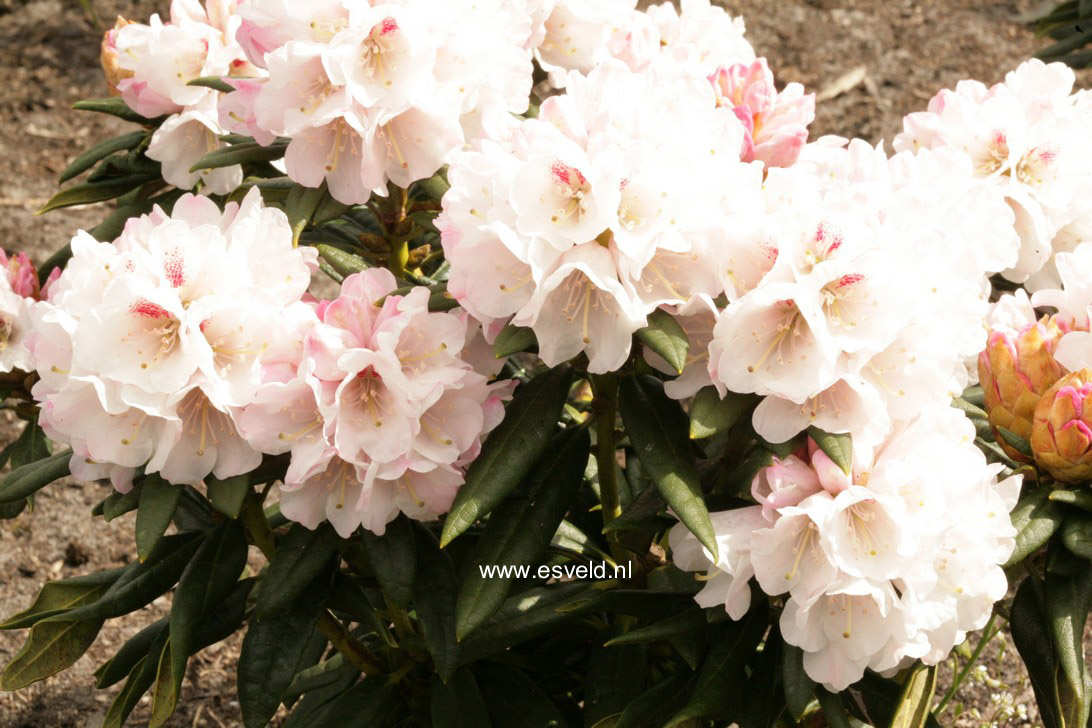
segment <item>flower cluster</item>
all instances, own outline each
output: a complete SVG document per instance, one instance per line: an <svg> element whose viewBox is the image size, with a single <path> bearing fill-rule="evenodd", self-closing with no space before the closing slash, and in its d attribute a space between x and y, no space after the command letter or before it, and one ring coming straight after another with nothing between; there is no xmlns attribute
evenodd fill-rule
<svg viewBox="0 0 1092 728"><path fill-rule="evenodd" d="M961 81L954 90L944 89L931 99L927 111L909 114L904 120L904 131L893 140L896 150L936 149L942 147L958 151L971 161L976 177L986 180L994 194L1008 202L1014 213L1014 227L1021 239L1019 258L1003 272L1007 279L1026 284L1029 289L1058 286L1054 255L1072 249L1092 232L1092 204L1084 192L1092 179L1092 158L1086 140L1092 128L1092 99L1087 92L1072 93L1075 73L1063 64L1030 60L1008 74L1003 82L988 88L978 81Z"/></svg>
<svg viewBox="0 0 1092 728"><path fill-rule="evenodd" d="M477 456L482 437L503 418L503 400L510 396L512 381L488 382L501 363L492 357L491 368L479 373L470 363L481 336L464 315L427 311L428 290L420 287L405 295L395 293L395 279L387 270L371 269L345 279L338 299L320 302L314 309L315 321L301 330L293 356L266 367L261 387L237 420L245 438L266 453L292 453L281 496L281 510L286 516L311 528L326 519L346 538L360 525L380 535L400 511L420 520L432 520L448 510L464 475L464 467Z"/></svg>
<svg viewBox="0 0 1092 728"><path fill-rule="evenodd" d="M995 602L1006 594L1007 581L1001 567L1013 551L1015 531L1008 516L1019 495L1019 475L997 482L1000 465L989 465L973 443L974 427L958 410L936 406L901 424L873 453L858 453L847 474L809 440L808 448L775 462L756 476L751 491L758 505L712 514L719 553L717 562L682 525L669 533L675 563L682 569L708 572L703 590L695 598L703 606L723 605L737 620L748 610L752 597L748 582L753 576L766 594L787 596L780 624L785 641L804 650L804 668L812 678L837 692L861 678L866 668L890 675L917 659L936 665L971 631L983 628Z"/></svg>
<svg viewBox="0 0 1092 728"><path fill-rule="evenodd" d="M33 369L33 359L27 344L27 336L31 330L31 312L35 302L44 295L42 289L48 292L50 285L59 273L58 268L40 289L38 274L26 253L20 252L9 257L0 249L0 372L6 373L14 370L27 371Z"/></svg>
<svg viewBox="0 0 1092 728"><path fill-rule="evenodd" d="M205 7L195 0L172 0L169 22L165 23L155 14L146 25L119 18L116 27L106 33L102 46L102 62L112 89L137 113L150 118L168 115L152 136L146 155L162 163L162 174L166 181L182 189L191 189L199 183L214 194L228 194L243 181L239 164L191 173L190 168L206 154L221 147L220 135L226 131L219 122L221 94L212 88L189 84L201 77L253 76L261 72L249 63L235 37L240 23L231 0L206 0Z"/></svg>
<svg viewBox="0 0 1092 728"><path fill-rule="evenodd" d="M224 98L220 118L226 128L252 135L265 145L278 136L291 138L285 161L288 176L305 186L318 187L325 179L334 198L348 204L365 202L373 192L385 196L388 180L402 187L436 173L451 152L462 145L490 111L521 113L528 107L532 71L530 46L532 20L525 3L496 0L462 0L440 3L424 0L381 3L331 1L293 4L280 0L254 0L239 7L241 23L237 36L252 64L267 70L267 78L232 82L237 90Z"/></svg>

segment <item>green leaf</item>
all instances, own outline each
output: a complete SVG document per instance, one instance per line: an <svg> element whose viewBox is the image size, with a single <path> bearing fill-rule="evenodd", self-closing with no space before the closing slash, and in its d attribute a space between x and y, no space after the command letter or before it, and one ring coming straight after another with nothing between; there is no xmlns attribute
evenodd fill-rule
<svg viewBox="0 0 1092 728"><path fill-rule="evenodd" d="M244 142L213 150L201 158L188 171L192 173L207 169L220 168L249 163L274 161L283 158L287 149L287 144L275 142L265 147L256 142Z"/></svg>
<svg viewBox="0 0 1092 728"><path fill-rule="evenodd" d="M957 397L952 400L952 406L963 411L969 417L973 419L985 420L988 419L988 413L983 409L977 405L972 403L961 397Z"/></svg>
<svg viewBox="0 0 1092 728"><path fill-rule="evenodd" d="M1049 499L1049 491L1040 489L1022 498L1011 513L1011 520L1017 532L1015 539L1016 545L1012 554L1004 566L1008 567L1018 563L1041 547L1061 525L1065 515L1065 509L1060 504Z"/></svg>
<svg viewBox="0 0 1092 728"><path fill-rule="evenodd" d="M94 166L98 162L116 152L134 149L142 143L147 137L147 133L143 131L135 131L101 142L79 156L64 170L59 179L59 183L63 183L75 177Z"/></svg>
<svg viewBox="0 0 1092 728"><path fill-rule="evenodd" d="M654 686L630 703L624 710L613 728L660 728L681 708L688 696L686 689L686 674L680 671Z"/></svg>
<svg viewBox="0 0 1092 728"><path fill-rule="evenodd" d="M844 473L849 474L853 466L852 443L851 435L847 433L830 433L813 426L808 428L808 434L816 444Z"/></svg>
<svg viewBox="0 0 1092 728"><path fill-rule="evenodd" d="M588 664L588 672L585 680L584 709L584 728L592 728L598 725L605 725L604 721L614 716L621 716L627 705L638 698L643 693L649 665L649 650L646 644L633 643L598 648L593 652Z"/></svg>
<svg viewBox="0 0 1092 728"><path fill-rule="evenodd" d="M677 403L667 397L659 380L648 375L635 375L622 380L619 393L619 407L625 428L644 469L680 520L717 559L717 545L709 514L703 499L696 463L690 449L687 418Z"/></svg>
<svg viewBox="0 0 1092 728"><path fill-rule="evenodd" d="M343 278L371 267L362 257L348 252L336 247L324 244L319 244L315 246L322 260L326 261L331 267L336 272Z"/></svg>
<svg viewBox="0 0 1092 728"><path fill-rule="evenodd" d="M26 464L9 472L0 482L0 504L11 503L24 499L53 482L70 474L69 465L72 453L69 449L44 459Z"/></svg>
<svg viewBox="0 0 1092 728"><path fill-rule="evenodd" d="M295 676L284 697L287 702L308 692L331 685L339 681L346 672L357 672L350 664L346 662L342 653L337 652L328 659L301 671Z"/></svg>
<svg viewBox="0 0 1092 728"><path fill-rule="evenodd" d="M196 649L197 634L206 619L232 592L246 563L248 550L245 532L241 523L235 519L223 522L207 536L182 574L172 602L169 624L169 649L165 659L160 664L153 696L151 728L161 726L173 712L178 700L188 658Z"/></svg>
<svg viewBox="0 0 1092 728"><path fill-rule="evenodd" d="M157 634L146 655L137 662L130 673L127 681L109 708L103 722L103 728L121 728L144 694L155 682L158 666L162 656L167 648L167 629L161 629Z"/></svg>
<svg viewBox="0 0 1092 728"><path fill-rule="evenodd" d="M293 230L293 245L298 244L300 235L304 229L311 222L316 211L324 199L328 195L326 182L324 181L318 188L312 188L297 184L289 192L285 202L284 209Z"/></svg>
<svg viewBox="0 0 1092 728"><path fill-rule="evenodd" d="M341 539L332 526L324 521L314 531L299 524L293 525L284 539L277 544L277 549L261 582L258 594L256 613L259 619L266 619L290 611L294 603L317 575L326 568L337 552Z"/></svg>
<svg viewBox="0 0 1092 728"><path fill-rule="evenodd" d="M851 728L849 717L840 694L830 692L820 685L817 689L817 697L828 728Z"/></svg>
<svg viewBox="0 0 1092 728"><path fill-rule="evenodd" d="M741 728L773 728L782 724L778 721L785 710L784 690L782 682L781 667L784 642L778 629L771 629L764 642L760 651L754 654L749 665L749 676L741 688L745 698L737 720ZM732 686L733 692L739 689L738 684Z"/></svg>
<svg viewBox="0 0 1092 728"><path fill-rule="evenodd" d="M870 725L883 726L892 726L903 692L903 686L891 679L884 678L874 673L866 671L862 679L847 689L842 695L852 716ZM927 710L921 717L926 728L940 728L939 721Z"/></svg>
<svg viewBox="0 0 1092 728"><path fill-rule="evenodd" d="M703 610L695 606L668 617L661 621L633 629L607 641L607 646L665 640L683 634L704 630L708 624Z"/></svg>
<svg viewBox="0 0 1092 728"><path fill-rule="evenodd" d="M490 728L489 713L473 673L468 668L459 668L446 683L434 674L430 686L432 728Z"/></svg>
<svg viewBox="0 0 1092 728"><path fill-rule="evenodd" d="M210 475L205 478L205 483L209 500L214 509L233 519L238 518L245 498L250 489L250 472L222 480L218 479Z"/></svg>
<svg viewBox="0 0 1092 728"><path fill-rule="evenodd" d="M458 491L443 526L441 541L443 547L472 525L474 521L492 511L526 476L546 447L555 431L573 379L572 366L564 365L540 374L521 387L507 407L504 419L491 433L483 445L480 454L467 471L464 484Z"/></svg>
<svg viewBox="0 0 1092 728"><path fill-rule="evenodd" d="M816 683L806 673L803 666L803 651L798 647L785 643L782 655L782 677L784 685L786 703L792 717L795 721L800 722L816 693Z"/></svg>
<svg viewBox="0 0 1092 728"><path fill-rule="evenodd" d="M1028 458L1035 458L1030 444L1028 440L1002 427L998 427L996 430L999 436L1010 446L1018 452Z"/></svg>
<svg viewBox="0 0 1092 728"><path fill-rule="evenodd" d="M186 84L189 86L199 86L213 89L223 93L232 93L236 88L220 77L216 76L203 76L191 80Z"/></svg>
<svg viewBox="0 0 1092 728"><path fill-rule="evenodd" d="M917 663L905 680L897 708L891 722L891 728L925 728L931 715L931 706L936 687L937 675L936 666L927 666Z"/></svg>
<svg viewBox="0 0 1092 728"><path fill-rule="evenodd" d="M432 199L440 201L449 188L451 187L441 170L428 179L418 181L416 185Z"/></svg>
<svg viewBox="0 0 1092 728"><path fill-rule="evenodd" d="M11 466L14 470L30 464L42 461L50 457L51 453L48 440L44 432L38 424L37 417L26 423L18 439L11 445L10 456Z"/></svg>
<svg viewBox="0 0 1092 728"><path fill-rule="evenodd" d="M39 215L59 208L105 201L120 197L146 183L160 178L159 173L142 172L128 175L74 185L55 194L34 214Z"/></svg>
<svg viewBox="0 0 1092 728"><path fill-rule="evenodd" d="M92 99L78 101L72 105L72 109L103 113L115 116L127 121L151 126L159 123L166 117L149 118L141 115L130 109L120 97L109 97L101 99Z"/></svg>
<svg viewBox="0 0 1092 728"><path fill-rule="evenodd" d="M496 358L501 359L514 354L531 350L537 346L537 339L533 329L508 323L497 335L493 344L493 351Z"/></svg>
<svg viewBox="0 0 1092 728"><path fill-rule="evenodd" d="M155 473L146 476L142 485L136 519L136 541L138 556L141 561L145 560L164 535L178 506L183 487L171 484Z"/></svg>
<svg viewBox="0 0 1092 728"><path fill-rule="evenodd" d="M395 604L404 609L410 608L415 580L417 559L414 532L411 521L404 515L387 524L386 531L383 536L378 536L364 529L362 540L370 566L385 594Z"/></svg>
<svg viewBox="0 0 1092 728"><path fill-rule="evenodd" d="M149 625L128 640L113 657L98 668L94 673L96 680L96 688L104 689L118 683L130 675L137 666L148 654L153 644L162 634L164 639L167 633L169 617L165 616Z"/></svg>
<svg viewBox="0 0 1092 728"><path fill-rule="evenodd" d="M285 693L295 677L301 657L310 642L317 622L323 610L335 570L332 560L328 568L314 577L289 612L264 619L252 615L243 643L238 664L238 691L244 726L248 728L260 728L266 725L276 712Z"/></svg>
<svg viewBox="0 0 1092 728"><path fill-rule="evenodd" d="M1060 668L1056 678L1057 692L1062 720L1066 726L1084 726L1088 723L1090 690L1089 681L1084 658L1083 637L1089 609L1092 604L1092 576L1086 567L1079 576L1069 577L1047 573L1044 586L1044 598L1053 641L1055 658Z"/></svg>
<svg viewBox="0 0 1092 728"><path fill-rule="evenodd" d="M1028 673L1036 697L1041 719L1047 728L1066 728L1061 721L1055 683L1056 668L1052 634L1043 595L1042 583L1035 577L1029 576L1018 586L1010 611L1010 625L1013 641Z"/></svg>
<svg viewBox="0 0 1092 728"><path fill-rule="evenodd" d="M143 484L143 477L138 482L134 482L132 489L127 493L122 493L115 491L111 492L102 502L104 519L109 522L138 508Z"/></svg>
<svg viewBox="0 0 1092 728"><path fill-rule="evenodd" d="M637 338L655 353L665 360L678 374L682 373L685 367L689 350L689 341L685 332L673 316L661 309L657 309L647 316L647 325L636 332Z"/></svg>
<svg viewBox="0 0 1092 728"><path fill-rule="evenodd" d="M1088 512L1092 512L1092 491L1085 489L1080 490L1051 490L1048 497L1052 501L1069 504Z"/></svg>
<svg viewBox="0 0 1092 728"><path fill-rule="evenodd" d="M724 718L731 707L731 693L725 690L725 686L732 685L744 679L746 666L769 625L769 615L766 601L761 601L737 623L722 623L719 637L713 639L709 650L697 676L694 690L688 702L669 722L669 726L676 726L688 720L710 716Z"/></svg>
<svg viewBox="0 0 1092 728"><path fill-rule="evenodd" d="M662 514L666 511L666 503L656 488L652 487L641 491L637 496L625 509L620 516L612 520L602 530L607 533L614 531L646 531L657 532L666 530L675 524L675 520ZM633 465L627 463L627 469L632 469ZM639 459L634 461L639 464Z"/></svg>
<svg viewBox="0 0 1092 728"><path fill-rule="evenodd" d="M93 602L103 595L126 569L118 568L61 580L49 581L43 585L31 606L0 623L0 629L22 629L32 626L39 621Z"/></svg>
<svg viewBox="0 0 1092 728"><path fill-rule="evenodd" d="M1062 529L1062 540L1066 547L1073 553L1087 559L1092 559L1092 515L1081 512L1074 512L1067 516Z"/></svg>
<svg viewBox="0 0 1092 728"><path fill-rule="evenodd" d="M590 449L590 438L586 428L575 428L560 433L552 439L546 451L533 466L528 480L494 510L477 545L470 556L470 562L456 603L456 633L460 641L488 619L503 603L515 577L483 576L481 569L488 566L533 565L538 561L557 529L582 483Z"/></svg>
<svg viewBox="0 0 1092 728"><path fill-rule="evenodd" d="M103 624L102 620L66 622L41 621L33 626L25 644L0 674L0 690L11 691L19 689L64 670L74 664L92 644Z"/></svg>
<svg viewBox="0 0 1092 728"><path fill-rule="evenodd" d="M722 400L715 387L707 386L697 392L690 406L689 415L690 419L689 430L689 438L695 440L708 438L720 433L726 432L739 421L753 403L754 397L728 392Z"/></svg>
<svg viewBox="0 0 1092 728"><path fill-rule="evenodd" d="M457 587L454 568L449 554L441 550L430 532L423 528L415 528L417 561L413 600L427 649L432 658L437 673L445 682L450 678L457 665L457 652L455 618L455 602Z"/></svg>
<svg viewBox="0 0 1092 728"><path fill-rule="evenodd" d="M358 679L360 672L353 668L347 667L336 672L336 680L330 684L318 687L306 693L299 702L294 705L291 713L282 725L282 728L314 728L318 721L322 720L338 698L348 690Z"/></svg>
<svg viewBox="0 0 1092 728"><path fill-rule="evenodd" d="M559 710L539 686L518 669L493 663L482 663L474 668L490 717L492 728L563 728L566 724Z"/></svg>

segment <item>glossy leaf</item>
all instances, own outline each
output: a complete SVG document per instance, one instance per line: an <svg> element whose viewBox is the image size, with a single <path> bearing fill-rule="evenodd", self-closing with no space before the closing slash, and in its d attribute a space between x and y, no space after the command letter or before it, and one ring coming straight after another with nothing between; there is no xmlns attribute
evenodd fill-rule
<svg viewBox="0 0 1092 728"><path fill-rule="evenodd" d="M51 456L51 452L48 439L38 423L36 417L25 425L18 439L11 445L10 455L11 469L15 470L30 464L45 460Z"/></svg>
<svg viewBox="0 0 1092 728"><path fill-rule="evenodd" d="M531 588L508 598L502 607L484 624L462 643L459 658L460 664L468 664L484 657L502 652L508 648L577 621L575 615L559 609L576 602L587 601L600 592L584 583L571 582Z"/></svg>
<svg viewBox="0 0 1092 728"><path fill-rule="evenodd" d="M1065 516L1065 508L1058 503L1051 501L1047 490L1040 489L1022 498L1011 513L1011 520L1017 532L1015 549L1005 565L1007 567L1018 563L1041 547L1061 525Z"/></svg>
<svg viewBox="0 0 1092 728"><path fill-rule="evenodd" d="M1022 581L1018 587L1010 611L1010 626L1013 640L1030 678L1043 724L1048 728L1064 728L1057 699L1055 655L1050 623L1044 599L1042 583L1035 577L1029 576Z"/></svg>
<svg viewBox="0 0 1092 728"><path fill-rule="evenodd" d="M31 606L0 623L0 629L21 629L29 627L42 620L71 610L82 605L92 603L104 594L126 569L118 568L61 580L49 581L43 585Z"/></svg>
<svg viewBox="0 0 1092 728"><path fill-rule="evenodd" d="M289 611L299 596L313 579L324 570L337 552L341 539L329 523L323 523L313 530L299 524L293 525L284 539L280 541L259 588L256 612L259 619L265 619Z"/></svg>
<svg viewBox="0 0 1092 728"><path fill-rule="evenodd" d="M1002 427L997 427L997 434L1011 447L1021 454L1030 459L1034 457L1034 453L1028 440Z"/></svg>
<svg viewBox="0 0 1092 728"><path fill-rule="evenodd" d="M817 697L828 728L851 728L851 724L841 695L830 692L820 685L817 689Z"/></svg>
<svg viewBox="0 0 1092 728"><path fill-rule="evenodd" d="M591 728L601 725L613 716L621 716L628 704L639 697L643 693L649 666L649 650L647 644L633 643L598 648L593 652L588 664L588 671L584 681L584 728Z"/></svg>
<svg viewBox="0 0 1092 728"><path fill-rule="evenodd" d="M147 125L154 125L159 123L163 117L153 118L144 117L128 107L120 96L98 99L79 100L71 107L76 110L90 111L112 115L131 122Z"/></svg>
<svg viewBox="0 0 1092 728"><path fill-rule="evenodd" d="M646 346L659 356L680 375L684 371L690 344L686 333L672 315L661 309L657 309L647 316L647 325L636 332L637 338Z"/></svg>
<svg viewBox="0 0 1092 728"><path fill-rule="evenodd" d="M803 652L800 648L793 645L785 644L782 653L782 678L784 686L786 704L793 719L800 722L809 705L815 696L816 692L816 684L805 671L803 665Z"/></svg>
<svg viewBox="0 0 1092 728"><path fill-rule="evenodd" d="M91 621L55 622L57 621L40 621L31 628L29 636L23 646L7 665L0 676L0 690L10 691L19 689L66 669L75 663L93 643L103 624L101 620Z"/></svg>
<svg viewBox="0 0 1092 728"><path fill-rule="evenodd" d="M441 550L430 532L423 528L415 527L417 563L413 600L427 649L432 658L436 671L444 681L449 680L456 667L457 659L455 604L457 585L454 568L449 554Z"/></svg>
<svg viewBox="0 0 1092 728"><path fill-rule="evenodd" d="M631 702L622 713L612 728L660 728L682 707L689 695L686 689L686 674L679 672L654 686Z"/></svg>
<svg viewBox="0 0 1092 728"><path fill-rule="evenodd" d="M491 663L482 663L474 669L489 713L492 728L563 728L566 724L559 710L538 685L518 669Z"/></svg>
<svg viewBox="0 0 1092 728"><path fill-rule="evenodd" d="M386 531L383 536L377 536L366 529L362 533L362 540L370 565L386 596L397 605L405 609L411 605L416 572L417 557L414 530L411 522L406 516L401 516L387 525Z"/></svg>
<svg viewBox="0 0 1092 728"><path fill-rule="evenodd" d="M667 397L659 380L648 375L636 375L623 379L619 389L619 406L623 423L643 467L659 491L681 521L716 558L717 546L709 514L703 499L696 463L690 449L687 418L677 403Z"/></svg>
<svg viewBox="0 0 1092 728"><path fill-rule="evenodd" d="M315 246L321 258L329 264L334 271L344 278L371 267L369 263L362 257L333 246L324 244L319 244Z"/></svg>
<svg viewBox="0 0 1092 728"><path fill-rule="evenodd" d="M586 429L571 429L555 436L543 454L532 468L529 478L499 506L494 510L470 558L473 565L468 568L458 595L456 610L457 637L461 640L479 626L503 604L514 577L483 576L481 569L490 566L503 567L535 564L551 540L581 485L590 449L590 438Z"/></svg>
<svg viewBox="0 0 1092 728"><path fill-rule="evenodd" d="M687 633L703 631L707 625L704 611L695 606L651 624L635 628L607 641L607 646L664 640Z"/></svg>
<svg viewBox="0 0 1092 728"><path fill-rule="evenodd" d="M820 449L837 465L848 475L851 471L853 462L851 434L845 433L830 433L813 426L808 428L808 434Z"/></svg>
<svg viewBox="0 0 1092 728"><path fill-rule="evenodd" d="M144 561L164 535L178 506L183 488L169 483L157 474L147 475L142 485L136 519L136 543L139 560Z"/></svg>
<svg viewBox="0 0 1092 728"><path fill-rule="evenodd" d="M113 490L102 502L102 511L105 521L109 522L137 509L143 484L143 477L134 483L132 489L124 494Z"/></svg>
<svg viewBox="0 0 1092 728"><path fill-rule="evenodd" d="M96 679L96 688L103 689L111 686L121 681L131 674L140 662L147 656L152 645L161 635L166 638L169 617L163 617L147 626L125 642L113 657L97 669L94 674Z"/></svg>
<svg viewBox="0 0 1092 728"><path fill-rule="evenodd" d="M467 471L465 482L457 493L443 526L441 546L445 545L467 529L479 518L489 513L526 477L554 434L573 379L573 369L566 364L540 374L519 389L507 407L504 419L490 434L483 445L480 454Z"/></svg>
<svg viewBox="0 0 1092 728"><path fill-rule="evenodd" d="M494 356L499 359L521 352L529 351L537 347L537 338L532 328L519 326L509 323L503 327L494 340L493 345Z"/></svg>
<svg viewBox="0 0 1092 728"><path fill-rule="evenodd" d="M728 392L721 398L715 387L707 386L698 391L694 397L689 410L689 438L695 440L708 438L720 433L726 432L739 421L753 403L753 397Z"/></svg>
<svg viewBox="0 0 1092 728"><path fill-rule="evenodd" d="M72 455L71 451L67 450L44 459L29 463L11 471L0 481L0 503L12 503L26 498L52 482L69 475L69 462Z"/></svg>
<svg viewBox="0 0 1092 728"><path fill-rule="evenodd" d="M161 178L158 173L140 172L123 176L112 177L92 182L87 182L69 187L53 195L35 214L42 214L60 208L105 201L120 197L146 183Z"/></svg>
<svg viewBox="0 0 1092 728"><path fill-rule="evenodd" d="M491 728L489 713L473 673L468 668L459 668L446 683L434 675L430 687L431 715L433 728Z"/></svg>
<svg viewBox="0 0 1092 728"><path fill-rule="evenodd" d="M147 137L147 133L143 131L135 131L102 141L76 158L62 173L58 181L63 183L86 171L103 159L119 151L125 151L133 149L140 145Z"/></svg>
<svg viewBox="0 0 1092 728"><path fill-rule="evenodd" d="M208 497L214 509L233 519L238 518L247 494L250 490L250 474L248 473L221 480L209 475L205 480Z"/></svg>
<svg viewBox="0 0 1092 728"><path fill-rule="evenodd" d="M1078 576L1070 577L1047 573L1044 586L1044 598L1054 649L1055 660L1060 668L1056 678L1057 693L1061 718L1066 726L1084 726L1088 723L1091 687L1084 657L1083 638L1089 609L1092 604L1092 576L1086 567Z"/></svg>
<svg viewBox="0 0 1092 728"><path fill-rule="evenodd" d="M896 711L891 723L891 728L926 728L931 714L931 706L935 692L937 679L936 666L927 666L917 663L906 678Z"/></svg>
<svg viewBox="0 0 1092 728"><path fill-rule="evenodd" d="M245 142L212 150L190 167L189 172L196 172L207 169L221 168L241 164L274 161L283 158L287 149L287 144L279 143L274 143L268 146L263 146L256 142Z"/></svg>
<svg viewBox="0 0 1092 728"><path fill-rule="evenodd" d="M1087 559L1092 559L1092 515L1080 512L1075 512L1067 515L1062 531L1062 540L1066 547L1073 553Z"/></svg>

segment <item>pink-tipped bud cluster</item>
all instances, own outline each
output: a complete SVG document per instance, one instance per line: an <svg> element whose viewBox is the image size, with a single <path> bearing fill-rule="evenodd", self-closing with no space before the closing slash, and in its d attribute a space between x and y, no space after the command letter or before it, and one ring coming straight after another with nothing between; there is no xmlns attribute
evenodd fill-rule
<svg viewBox="0 0 1092 728"><path fill-rule="evenodd" d="M1040 400L1035 410L1031 443L1037 464L1057 479L1066 482L1077 482L1092 479L1092 369L1086 368L1067 375L1056 382Z"/></svg>

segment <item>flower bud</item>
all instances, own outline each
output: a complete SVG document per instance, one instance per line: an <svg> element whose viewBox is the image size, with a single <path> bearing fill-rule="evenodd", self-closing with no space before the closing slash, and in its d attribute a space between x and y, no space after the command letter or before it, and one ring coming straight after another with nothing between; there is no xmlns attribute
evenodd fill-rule
<svg viewBox="0 0 1092 728"><path fill-rule="evenodd" d="M1011 447L997 432L998 428L1003 428L1025 439L1031 438L1032 424L1040 397L1065 373L1065 369L1054 359L1053 352L1068 328L1056 317L1044 317L1040 321L1030 324L1013 334L998 330L991 331L986 349L980 354L978 368L990 424L997 436L997 442L1009 456L1025 463L1029 459Z"/></svg>
<svg viewBox="0 0 1092 728"><path fill-rule="evenodd" d="M1072 482L1092 479L1092 369L1086 368L1064 376L1050 388L1040 400L1035 410L1031 444L1036 463L1058 480Z"/></svg>
<svg viewBox="0 0 1092 728"><path fill-rule="evenodd" d="M35 267L25 252L14 253L10 257L0 248L0 272L5 276L12 291L21 297L36 299L40 298L40 292L39 281Z"/></svg>
<svg viewBox="0 0 1092 728"><path fill-rule="evenodd" d="M116 85L123 79L133 76L132 71L121 68L118 62L118 53L116 45L117 32L121 28L132 23L119 15L116 21L115 27L105 32L101 45L100 60L111 95L120 95Z"/></svg>

